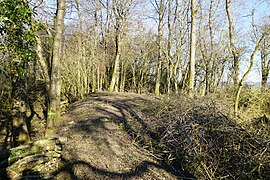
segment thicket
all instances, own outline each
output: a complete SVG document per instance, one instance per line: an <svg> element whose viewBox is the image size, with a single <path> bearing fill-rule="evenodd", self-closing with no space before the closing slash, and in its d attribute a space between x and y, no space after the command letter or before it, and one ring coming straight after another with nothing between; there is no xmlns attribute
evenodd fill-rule
<svg viewBox="0 0 270 180"><path fill-rule="evenodd" d="M269 92L261 94L259 91L246 88L240 102L241 108L237 117L232 114L233 101L229 97L230 91L222 92L212 96L188 98L184 96L180 96L171 98L165 98L159 103L149 105L148 114L150 113L146 120L150 128L144 131L144 136L149 135L152 137L148 142L148 148L155 154L172 165L178 172L187 172L199 179L262 179L266 179L270 177L270 133L269 106L270 99Z"/></svg>

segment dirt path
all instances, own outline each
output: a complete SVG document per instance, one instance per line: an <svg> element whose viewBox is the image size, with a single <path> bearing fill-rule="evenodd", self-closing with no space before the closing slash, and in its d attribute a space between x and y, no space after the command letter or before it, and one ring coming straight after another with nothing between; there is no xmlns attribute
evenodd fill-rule
<svg viewBox="0 0 270 180"><path fill-rule="evenodd" d="M144 102L148 101L148 104L155 101L153 98L129 93L99 93L91 95L88 99L77 102L71 106L69 111L63 115L63 121L59 129L59 134L68 138L68 141L63 149L63 157L65 164L61 171L55 175L56 179L167 179L180 179L173 175L174 171L170 166L160 163L147 151L135 142L136 136L136 127L140 127L144 126L141 110L147 108Z"/></svg>

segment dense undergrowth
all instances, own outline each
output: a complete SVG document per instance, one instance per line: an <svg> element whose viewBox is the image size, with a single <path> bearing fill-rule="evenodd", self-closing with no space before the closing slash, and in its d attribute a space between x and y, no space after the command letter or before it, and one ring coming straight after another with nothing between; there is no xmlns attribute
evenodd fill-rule
<svg viewBox="0 0 270 180"><path fill-rule="evenodd" d="M155 156L169 164L177 171L184 176L190 176L199 179L266 179L270 177L270 91L262 93L257 90L246 88L241 95L238 115L233 114L233 105L232 90L224 90L204 97L198 96L191 98L181 95L173 95L169 97L163 97L156 101L142 101L145 105L142 111L144 115L143 120L146 126L141 127L137 127L138 136L135 138L138 142L143 143L143 146L152 152ZM9 101L8 96L2 93L1 104L4 105ZM9 106L1 106L1 114L11 111Z"/></svg>
<svg viewBox="0 0 270 180"><path fill-rule="evenodd" d="M270 177L270 121L268 118L270 106L269 107L270 98L269 93L262 94L257 91L247 89L242 96L240 110L238 115L234 116L231 112L233 105L230 97L230 93L221 93L214 96L188 98L181 96L170 98L164 98L158 103L148 105L146 121L149 127L145 132L145 136L150 135L151 139L147 142L152 145L148 147L154 154L158 155L175 167L179 171L188 172L199 179L266 179Z"/></svg>

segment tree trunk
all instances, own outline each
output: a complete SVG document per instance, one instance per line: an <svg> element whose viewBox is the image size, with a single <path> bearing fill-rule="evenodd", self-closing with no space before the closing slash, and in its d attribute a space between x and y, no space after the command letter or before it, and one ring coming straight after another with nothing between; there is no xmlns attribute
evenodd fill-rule
<svg viewBox="0 0 270 180"><path fill-rule="evenodd" d="M30 134L29 130L27 126L27 119L26 114L27 108L26 110L26 105L25 101L20 101L17 103L19 106L18 111L14 116L12 122L12 128L13 142L13 146L21 145L26 143L30 142Z"/></svg>
<svg viewBox="0 0 270 180"><path fill-rule="evenodd" d="M124 62L122 62L121 71L120 87L120 92L124 92L125 87L126 75L126 71Z"/></svg>
<svg viewBox="0 0 270 180"><path fill-rule="evenodd" d="M64 27L64 20L66 4L65 0L58 0L57 3L57 9L55 21L55 32L53 48L53 53L51 67L50 83L49 96L49 100L48 115L46 127L46 132L45 136L48 137L53 137L55 133L55 126L60 120L60 116L61 110L60 106L61 102L60 95L61 97L61 71L60 73L61 66L60 62L62 45L61 46Z"/></svg>
<svg viewBox="0 0 270 180"><path fill-rule="evenodd" d="M156 76L155 91L155 95L158 96L160 95L160 86L161 72L161 61L159 61L156 69Z"/></svg>
<svg viewBox="0 0 270 180"><path fill-rule="evenodd" d="M244 84L244 82L246 79L248 75L252 69L254 64L254 59L255 55L257 52L259 50L261 41L263 40L265 36L269 34L270 30L270 28L265 34L264 33L260 39L259 39L253 52L251 55L250 60L250 65L248 69L244 74L242 78L239 83L235 97L234 108L234 113L236 114L238 111L239 100L240 94Z"/></svg>
<svg viewBox="0 0 270 180"><path fill-rule="evenodd" d="M144 61L145 61L143 65L143 66L140 70L139 76L140 75L138 83L138 93L139 95L142 91L143 87L145 83L144 84L145 79L144 76L146 71L148 67L148 62L145 58Z"/></svg>
<svg viewBox="0 0 270 180"><path fill-rule="evenodd" d="M226 0L226 11L229 24L229 34L230 44L230 48L232 52L233 58L233 78L234 86L236 87L238 85L239 71L239 55L236 48L235 44L234 29L233 21L231 16L230 9L230 0Z"/></svg>
<svg viewBox="0 0 270 180"><path fill-rule="evenodd" d="M118 16L116 19L116 25L115 46L115 50L114 67L111 81L110 83L109 92L118 91L119 71L120 59L121 52L122 40L122 38L121 33L123 24L121 23L123 23ZM116 15L116 12L115 13Z"/></svg>
<svg viewBox="0 0 270 180"><path fill-rule="evenodd" d="M162 47L163 29L163 21L165 13L164 0L161 0L159 4L156 4L157 8L158 18L158 35L157 39L158 51L158 63L156 69L156 74L155 91L155 95L158 96L160 95L160 84L161 74L162 52Z"/></svg>
<svg viewBox="0 0 270 180"><path fill-rule="evenodd" d="M189 69L189 73L188 90L188 95L191 96L193 95L194 88L195 74L195 62L196 44L196 12L195 8L196 4L196 0L191 0L191 24L190 41L190 54Z"/></svg>
<svg viewBox="0 0 270 180"><path fill-rule="evenodd" d="M213 25L213 6L214 0L212 0L210 1L209 14L209 31L210 39L211 49L209 61L207 67L208 65L208 76L210 77L207 77L208 84L206 93L212 92L213 81L214 69L215 65L216 67L216 61L214 55L215 51L214 44Z"/></svg>
<svg viewBox="0 0 270 180"><path fill-rule="evenodd" d="M97 91L99 92L101 90L100 81L100 69L98 65L97 68Z"/></svg>
<svg viewBox="0 0 270 180"><path fill-rule="evenodd" d="M178 67L180 63L182 54L181 50L180 52L177 53L177 58L176 62L174 66L173 73L174 79L174 83L175 93L178 93L179 92L178 87Z"/></svg>
<svg viewBox="0 0 270 180"><path fill-rule="evenodd" d="M96 68L93 64L92 75L92 88L91 92L94 93L96 90L96 73L95 68Z"/></svg>
<svg viewBox="0 0 270 180"><path fill-rule="evenodd" d="M268 60L268 54L265 46L268 46L265 44L265 40L264 39L263 46L261 52L261 69L262 73L261 78L261 91L264 92L267 88L267 82L269 74L270 64L270 60Z"/></svg>
<svg viewBox="0 0 270 180"><path fill-rule="evenodd" d="M210 89L210 77L211 79L210 73L210 69L208 61L206 64L206 69L205 73L206 71L205 78L205 91L204 95L207 95L209 93Z"/></svg>
<svg viewBox="0 0 270 180"><path fill-rule="evenodd" d="M119 70L120 56L120 52L119 48L120 44L118 40L116 40L116 53L114 63L114 67L111 81L109 89L109 92L118 91L118 82L117 82L119 79Z"/></svg>

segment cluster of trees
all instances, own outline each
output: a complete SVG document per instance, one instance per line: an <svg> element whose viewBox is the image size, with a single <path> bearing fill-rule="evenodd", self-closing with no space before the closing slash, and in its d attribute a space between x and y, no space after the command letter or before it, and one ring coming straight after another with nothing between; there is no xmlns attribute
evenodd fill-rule
<svg viewBox="0 0 270 180"><path fill-rule="evenodd" d="M34 109L34 104L38 97L38 93L42 91L46 98L44 111L45 111L47 121L46 136L50 137L54 136L54 127L56 122L60 120L60 84L61 80L60 67L60 60L62 48L62 43L64 27L64 20L66 4L64 0L57 1L57 9L55 17L54 30L53 35L49 38L53 39L49 45L51 49L46 60L43 55L43 48L39 36L40 32L44 29L42 24L35 17L35 10L27 0L16 0L12 1L6 0L0 1L1 12L0 17L1 22L0 26L1 40L1 54L2 58L0 66L1 74L1 80L4 84L1 87L1 115L6 117L11 121L12 135L11 141L13 146L29 142L31 130L31 121L34 115L38 115Z"/></svg>
<svg viewBox="0 0 270 180"><path fill-rule="evenodd" d="M184 92L192 96L196 92L205 95L216 92L223 84L229 85L233 84L235 93L235 112L237 112L239 97L245 81L253 67L257 52L260 51L261 67L261 82L262 90L266 89L270 66L269 55L269 17L266 15L257 23L257 8L249 6L249 15L237 12L235 6L240 4L248 6L252 3L247 0L206 1L196 0L82 0L57 0L56 6L52 1L35 0L31 1L23 0L0 0L0 11L1 52L0 73L1 82L6 82L0 87L2 108L1 113L14 111L12 119L18 116L18 128L23 128L22 141L27 140L29 133L27 129L28 121L35 115L33 104L39 91L45 98L44 110L47 118L47 136L52 136L54 126L60 118L60 109L61 93L68 98L74 97L81 98L92 92L101 91L131 91L139 93L149 92L158 95ZM236 16L246 16L245 34L249 39L241 37L238 29ZM241 59L247 59L249 63L247 71L242 74ZM266 1L261 1L254 5L267 5ZM26 114L30 108L31 115ZM52 10L57 13L51 15Z"/></svg>
<svg viewBox="0 0 270 180"><path fill-rule="evenodd" d="M269 49L265 43L269 41L269 18L266 14L259 23L257 19L259 10L248 1L217 1L211 0L207 1L173 0L151 0L147 1L131 0L120 1L114 0L96 0L94 1L75 1L73 5L74 10L70 15L71 20L66 27L66 31L63 64L63 92L82 98L84 94L101 90L118 91L131 91L139 93L146 92L155 93L155 95L177 93L182 92L192 95L196 91L204 95L213 93L223 85L235 87L235 99L238 101L243 84L253 67L257 51L260 51L262 74L261 82L262 89L266 89L269 68L268 63L269 57L263 52ZM250 10L241 13L237 12L235 7L238 3L244 6L249 6ZM245 31L240 31L236 16L243 16ZM244 70L243 61L250 63L245 74ZM260 1L260 3L266 6L266 2Z"/></svg>

